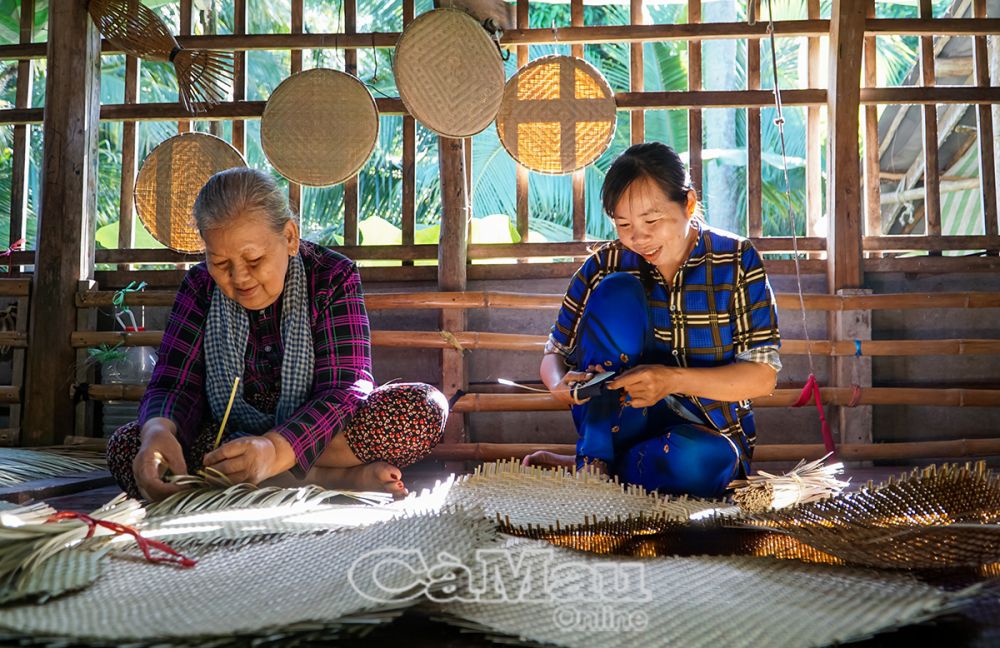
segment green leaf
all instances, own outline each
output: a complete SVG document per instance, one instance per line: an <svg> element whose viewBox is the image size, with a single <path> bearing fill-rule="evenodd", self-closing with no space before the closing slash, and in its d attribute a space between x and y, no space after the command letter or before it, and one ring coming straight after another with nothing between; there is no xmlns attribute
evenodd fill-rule
<svg viewBox="0 0 1000 648"><path fill-rule="evenodd" d="M115 221L98 229L95 236L95 240L101 249L118 249L119 227L119 221ZM132 249L161 249L166 247L163 244L156 240L141 223L141 221L136 221L134 234L136 238Z"/></svg>

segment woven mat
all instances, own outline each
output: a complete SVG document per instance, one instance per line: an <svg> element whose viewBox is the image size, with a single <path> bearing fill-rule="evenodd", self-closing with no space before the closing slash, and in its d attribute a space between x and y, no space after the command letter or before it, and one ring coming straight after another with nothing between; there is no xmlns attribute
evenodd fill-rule
<svg viewBox="0 0 1000 648"><path fill-rule="evenodd" d="M447 494L446 503L470 508L479 506L490 519L498 517L510 525L568 525L609 518L635 516L687 521L692 515L723 511L736 513L736 509L723 502L649 494L639 486L621 484L590 474L523 466L517 461L502 461L481 465L474 474L459 478Z"/></svg>
<svg viewBox="0 0 1000 648"><path fill-rule="evenodd" d="M496 117L497 130L502 143L512 157L525 167L542 173L566 174L589 165L607 150L613 138L616 124L616 103L611 88L598 70L581 59L565 56L550 56L535 60L519 70L506 84L499 112Z"/></svg>
<svg viewBox="0 0 1000 648"><path fill-rule="evenodd" d="M245 165L243 158L236 149L222 139L207 134L190 132L174 136L161 143L146 157L138 174L134 192L136 209L141 221L154 238L169 248L182 252L197 253L204 250L204 244L193 221L193 205L198 193L210 177L219 171Z"/></svg>
<svg viewBox="0 0 1000 648"><path fill-rule="evenodd" d="M480 24L465 12L457 9L443 8L425 13L406 26L396 46L394 61L394 72L401 99L409 112L426 127L440 135L457 138L471 136L484 130L496 116L504 91L504 68L495 44Z"/></svg>
<svg viewBox="0 0 1000 648"><path fill-rule="evenodd" d="M343 182L357 173L368 160L375 147L379 126L379 118L375 102L365 85L355 77L343 72L327 69L311 69L293 75L285 79L270 95L261 118L261 142L264 153L276 170L290 180L307 186L327 186Z"/></svg>
<svg viewBox="0 0 1000 648"><path fill-rule="evenodd" d="M260 634L304 624L333 625L362 613L371 621L415 603L417 598L389 603L363 596L354 585L370 593L370 572L358 567L351 573L352 565L371 566L369 555L373 550L420 548L431 564L442 551L460 561L471 562L475 548L491 545L494 535L493 527L478 514L458 511L432 516L412 516L356 530L284 537L280 541L251 544L235 549L219 548L201 555L197 567L182 569L119 557L108 562L104 573L91 588L39 605L29 604L0 608L0 630L29 635L121 643L129 641L171 641L194 642L206 638ZM382 588L404 590L429 574L416 570L379 571L378 578Z"/></svg>
<svg viewBox="0 0 1000 648"><path fill-rule="evenodd" d="M950 612L971 600L974 590L948 594L907 576L742 557L678 558L626 561L576 553L532 541L521 541L510 546L512 563L520 568L491 572L490 589L523 600L502 603L492 600L471 603L451 602L436 608L444 619L453 618L465 624L528 641L566 646L683 646L687 648L730 646L822 646L861 639Z"/></svg>

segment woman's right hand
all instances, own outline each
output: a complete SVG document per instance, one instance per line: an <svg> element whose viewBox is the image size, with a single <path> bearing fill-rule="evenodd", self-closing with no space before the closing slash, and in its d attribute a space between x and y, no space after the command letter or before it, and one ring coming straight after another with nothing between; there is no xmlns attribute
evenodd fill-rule
<svg viewBox="0 0 1000 648"><path fill-rule="evenodd" d="M139 491L146 498L153 501L161 500L172 494L181 491L182 487L165 482L162 477L163 470L160 466L165 463L173 474L186 474L187 470L182 448L176 437L176 427L172 421L162 418L155 418L146 422L141 431L141 447L133 462L133 471Z"/></svg>

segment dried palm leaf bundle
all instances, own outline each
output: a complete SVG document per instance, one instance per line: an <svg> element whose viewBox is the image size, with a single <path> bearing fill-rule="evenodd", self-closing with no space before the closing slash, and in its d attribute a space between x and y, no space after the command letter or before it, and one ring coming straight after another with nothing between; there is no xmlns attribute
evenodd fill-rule
<svg viewBox="0 0 1000 648"><path fill-rule="evenodd" d="M145 562L114 558L107 560L104 573L90 588L39 605L25 604L0 608L0 633L18 633L23 637L60 637L78 643L124 644L136 642L170 645L213 644L239 638L248 646L251 638L286 635L302 628L335 632L349 624L387 622L420 600L424 586L441 576L440 556L449 556L461 564L473 564L476 549L496 545L494 526L478 513L450 510L438 514L406 516L358 529L326 533L295 534L237 548L215 547L200 556L197 568L186 570L165 568ZM425 562L408 560L407 549L418 549ZM398 557L404 560L374 571L383 561Z"/></svg>
<svg viewBox="0 0 1000 648"><path fill-rule="evenodd" d="M446 503L481 508L490 519L497 515L508 524L527 525L581 524L588 521L630 515L687 520L693 515L705 515L715 511L737 512L724 502L665 496L648 493L639 486L624 484L593 473L521 465L518 461L508 460L480 465L472 475L458 478L447 495Z"/></svg>
<svg viewBox="0 0 1000 648"><path fill-rule="evenodd" d="M664 558L636 561L581 554L530 540L508 545L509 563L519 568L491 570L488 591L499 592L505 603L498 604L496 594L488 600L449 602L435 608L443 620L454 619L457 625L532 642L564 646L683 646L691 648L726 646L781 646L791 648L846 643L950 613L969 603L979 590L975 587L948 593L922 583L908 574L874 573L870 571L746 557L698 557Z"/></svg>
<svg viewBox="0 0 1000 648"><path fill-rule="evenodd" d="M734 491L733 499L742 510L748 513L759 513L764 511L781 509L796 505L820 500L839 494L849 485L849 481L838 480L836 476L843 472L843 464L839 462L827 466L822 464L830 455L830 453L819 459L808 463L804 459L798 463L794 469L781 475L775 475L761 471L745 480L736 480L729 485Z"/></svg>
<svg viewBox="0 0 1000 648"><path fill-rule="evenodd" d="M0 511L0 602L7 602L28 597L44 598L89 584L100 572L99 560L113 534L101 524L133 526L141 518L143 512L138 502L127 498L122 494L87 517L74 514L65 519L47 504L37 504ZM89 523L88 518L98 522Z"/></svg>
<svg viewBox="0 0 1000 648"><path fill-rule="evenodd" d="M901 569L980 568L1000 561L1000 478L980 462L962 467L952 465L932 466L877 486L870 483L858 491L791 508L754 515L750 524L784 533L853 565Z"/></svg>
<svg viewBox="0 0 1000 648"><path fill-rule="evenodd" d="M10 486L33 480L73 474L90 472L102 469L103 465L99 463L42 451L13 448L0 448L0 486Z"/></svg>
<svg viewBox="0 0 1000 648"><path fill-rule="evenodd" d="M145 59L167 61L173 64L177 76L179 94L186 109L191 112L200 112L227 99L234 77L234 58L231 52L182 48L156 13L137 0L90 0L88 10L103 36L125 52Z"/></svg>

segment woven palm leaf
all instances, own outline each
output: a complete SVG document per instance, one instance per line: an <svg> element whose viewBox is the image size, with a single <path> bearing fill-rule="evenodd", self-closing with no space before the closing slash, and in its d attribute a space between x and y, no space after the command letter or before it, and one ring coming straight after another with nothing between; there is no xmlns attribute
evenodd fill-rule
<svg viewBox="0 0 1000 648"><path fill-rule="evenodd" d="M103 36L125 52L142 58L172 62L177 76L179 94L186 109L192 112L201 112L210 106L224 101L228 96L234 77L234 61L232 53L210 50L197 50L181 48L174 37L157 14L137 0L90 0L88 10Z"/></svg>
<svg viewBox="0 0 1000 648"><path fill-rule="evenodd" d="M932 466L877 486L869 484L857 492L843 494L821 501L753 516L753 525L785 533L820 550L838 557L850 564L886 568L909 569L928 569L983 566L1000 561L1000 478L981 462L973 466Z"/></svg>
<svg viewBox="0 0 1000 648"><path fill-rule="evenodd" d="M481 627L525 641L563 646L681 646L695 648L780 646L789 648L847 643L949 613L968 603L979 588L945 593L904 574L891 574L748 557L710 557L666 558L632 561L581 554L535 542L523 541L509 546L511 564L520 568L494 571L489 585L512 599L499 605L496 601L450 602L438 608L443 618L456 618L463 627Z"/></svg>
<svg viewBox="0 0 1000 648"><path fill-rule="evenodd" d="M447 495L446 502L467 507L480 507L489 518L498 516L509 525L570 525L630 515L687 521L691 516L719 510L735 512L735 508L723 502L650 494L639 486L622 484L591 473L522 466L520 462L508 460L481 465L472 475L460 477Z"/></svg>
<svg viewBox="0 0 1000 648"><path fill-rule="evenodd" d="M34 450L11 448L0 448L0 486L10 486L33 480L95 471L103 468L102 464L62 455Z"/></svg>

